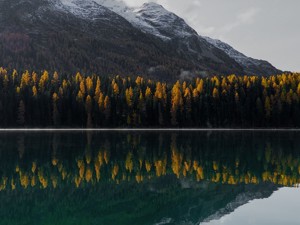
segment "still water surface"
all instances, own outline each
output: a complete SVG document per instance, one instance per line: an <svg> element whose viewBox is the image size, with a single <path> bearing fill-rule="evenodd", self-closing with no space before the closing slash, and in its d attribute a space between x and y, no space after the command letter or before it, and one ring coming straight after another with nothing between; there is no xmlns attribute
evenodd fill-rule
<svg viewBox="0 0 300 225"><path fill-rule="evenodd" d="M69 132L27 133L17 132L15 133L0 133L0 224L8 224L85 225L136 224L140 225L169 224L199 224L204 225L227 224L233 225L248 224L262 225L281 224L300 224L300 190L297 186L300 182L300 133L294 132Z"/></svg>

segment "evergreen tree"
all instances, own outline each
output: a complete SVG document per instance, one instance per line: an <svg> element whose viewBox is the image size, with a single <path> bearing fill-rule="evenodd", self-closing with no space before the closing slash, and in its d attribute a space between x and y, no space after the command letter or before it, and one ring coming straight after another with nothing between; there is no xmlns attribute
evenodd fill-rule
<svg viewBox="0 0 300 225"><path fill-rule="evenodd" d="M23 126L25 125L25 105L23 100L20 100L18 108L18 112L17 123L18 125Z"/></svg>

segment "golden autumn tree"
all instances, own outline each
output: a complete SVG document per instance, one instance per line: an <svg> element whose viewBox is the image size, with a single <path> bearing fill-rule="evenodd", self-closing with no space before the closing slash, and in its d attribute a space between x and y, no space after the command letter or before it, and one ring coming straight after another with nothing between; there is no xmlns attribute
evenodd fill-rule
<svg viewBox="0 0 300 225"><path fill-rule="evenodd" d="M54 85L58 84L59 80L59 76L57 72L55 71L53 75L53 79L51 81L52 85Z"/></svg>
<svg viewBox="0 0 300 225"><path fill-rule="evenodd" d="M213 90L213 91L212 95L214 99L219 99L219 92L217 88L215 87Z"/></svg>
<svg viewBox="0 0 300 225"><path fill-rule="evenodd" d="M189 120L190 120L190 116L192 115L190 115L192 111L192 107L191 102L192 97L190 88L187 87L184 91L185 107L186 119Z"/></svg>
<svg viewBox="0 0 300 225"><path fill-rule="evenodd" d="M89 94L86 98L85 106L87 115L87 128L92 128L92 99L90 95Z"/></svg>
<svg viewBox="0 0 300 225"><path fill-rule="evenodd" d="M36 72L32 72L32 79L33 85L35 85L36 87L38 80L38 76Z"/></svg>
<svg viewBox="0 0 300 225"><path fill-rule="evenodd" d="M87 92L89 95L92 94L93 86L93 81L91 77L87 77L86 80L86 88Z"/></svg>
<svg viewBox="0 0 300 225"><path fill-rule="evenodd" d="M128 87L130 88L127 88L125 92L125 96L128 107L132 107L133 102L132 101L133 95L133 91L132 87Z"/></svg>
<svg viewBox="0 0 300 225"><path fill-rule="evenodd" d="M85 80L83 78L80 82L80 91L83 96L85 96L86 92L85 84Z"/></svg>
<svg viewBox="0 0 300 225"><path fill-rule="evenodd" d="M139 76L135 79L137 80L135 81L138 87L139 86L140 87L141 86L143 82L143 78Z"/></svg>
<svg viewBox="0 0 300 225"><path fill-rule="evenodd" d="M33 86L32 89L32 93L33 97L37 97L37 90L36 86Z"/></svg>
<svg viewBox="0 0 300 225"><path fill-rule="evenodd" d="M106 121L108 121L110 117L111 109L111 104L110 99L107 95L104 100L104 112Z"/></svg>
<svg viewBox="0 0 300 225"><path fill-rule="evenodd" d="M119 91L120 93L119 88L119 87L117 83L114 83L113 86L113 91L114 95L119 95Z"/></svg>
<svg viewBox="0 0 300 225"><path fill-rule="evenodd" d="M199 94L202 94L204 87L204 83L203 79L200 79L198 82L197 87L198 88L196 88Z"/></svg>
<svg viewBox="0 0 300 225"><path fill-rule="evenodd" d="M20 87L21 89L24 88L29 85L31 78L31 77L28 71L26 70L22 75Z"/></svg>
<svg viewBox="0 0 300 225"><path fill-rule="evenodd" d="M101 81L99 77L97 77L96 85L95 89L95 93L94 91L95 95L94 98L97 103L98 101L100 96L101 90Z"/></svg>
<svg viewBox="0 0 300 225"><path fill-rule="evenodd" d="M181 109L183 103L182 94L180 88L180 83L178 80L175 85L173 87L171 93L171 124L175 126L176 125L178 124L177 117L178 110Z"/></svg>
<svg viewBox="0 0 300 225"><path fill-rule="evenodd" d="M100 92L98 100L98 107L101 112L103 111L104 107L104 98L105 98L103 93L101 92Z"/></svg>

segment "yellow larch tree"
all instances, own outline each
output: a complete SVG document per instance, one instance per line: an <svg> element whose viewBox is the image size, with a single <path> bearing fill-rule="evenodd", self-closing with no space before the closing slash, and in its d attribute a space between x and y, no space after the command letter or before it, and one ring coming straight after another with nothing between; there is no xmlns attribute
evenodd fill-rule
<svg viewBox="0 0 300 225"><path fill-rule="evenodd" d="M171 123L172 125L176 125L178 124L177 120L177 116L178 110L182 108L183 101L182 96L182 94L180 88L180 83L178 80L173 87L171 93Z"/></svg>
<svg viewBox="0 0 300 225"><path fill-rule="evenodd" d="M86 107L87 117L87 128L91 128L92 126L92 114L91 116L92 112L92 99L90 95L89 94L86 98L85 107Z"/></svg>
<svg viewBox="0 0 300 225"><path fill-rule="evenodd" d="M133 95L133 91L132 87L130 87L126 89L125 94L126 101L128 106L131 107L132 107L132 103L133 105L132 101Z"/></svg>

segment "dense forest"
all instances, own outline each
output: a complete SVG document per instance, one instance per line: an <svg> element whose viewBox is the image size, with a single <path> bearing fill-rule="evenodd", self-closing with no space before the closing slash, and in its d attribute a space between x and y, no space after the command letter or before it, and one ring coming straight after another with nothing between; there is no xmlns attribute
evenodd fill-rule
<svg viewBox="0 0 300 225"><path fill-rule="evenodd" d="M39 73L26 71L21 73L15 70L10 72L0 67L0 127L86 127L90 128L105 127L300 127L300 107L299 103L300 91L300 73L269 76L238 76L234 75L192 78L192 80L180 81L171 84L147 79L139 76L135 77L123 77L118 75L113 77L105 77L96 75L86 76L79 73L73 76L63 77L56 72L51 74L46 71Z"/></svg>

